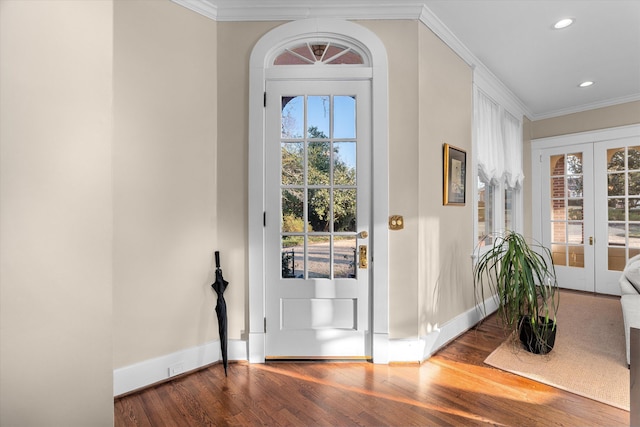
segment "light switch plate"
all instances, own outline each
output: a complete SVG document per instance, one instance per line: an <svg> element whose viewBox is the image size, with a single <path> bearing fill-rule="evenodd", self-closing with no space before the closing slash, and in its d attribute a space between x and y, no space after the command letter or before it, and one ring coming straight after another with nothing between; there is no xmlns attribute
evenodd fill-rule
<svg viewBox="0 0 640 427"><path fill-rule="evenodd" d="M393 215L389 217L389 229L392 230L402 230L404 227L404 220L402 215Z"/></svg>

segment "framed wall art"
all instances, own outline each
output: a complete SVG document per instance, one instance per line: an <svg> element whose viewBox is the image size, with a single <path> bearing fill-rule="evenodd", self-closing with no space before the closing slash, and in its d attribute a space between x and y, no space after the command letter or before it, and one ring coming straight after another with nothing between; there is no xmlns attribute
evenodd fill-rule
<svg viewBox="0 0 640 427"><path fill-rule="evenodd" d="M444 167L443 192L443 205L455 205L464 206L466 199L466 152L463 150L445 143L443 146Z"/></svg>

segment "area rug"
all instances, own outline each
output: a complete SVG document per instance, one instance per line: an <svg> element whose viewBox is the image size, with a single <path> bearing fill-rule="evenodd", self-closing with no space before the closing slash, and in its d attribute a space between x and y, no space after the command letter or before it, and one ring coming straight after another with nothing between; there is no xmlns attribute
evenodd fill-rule
<svg viewBox="0 0 640 427"><path fill-rule="evenodd" d="M535 355L526 351L517 340L508 339L486 358L485 363L494 367L628 411L630 406L630 394L629 390L630 374L626 361L626 352L623 321L619 298L563 291L560 295L560 302L558 314L558 326L555 345L552 351L546 355Z"/></svg>

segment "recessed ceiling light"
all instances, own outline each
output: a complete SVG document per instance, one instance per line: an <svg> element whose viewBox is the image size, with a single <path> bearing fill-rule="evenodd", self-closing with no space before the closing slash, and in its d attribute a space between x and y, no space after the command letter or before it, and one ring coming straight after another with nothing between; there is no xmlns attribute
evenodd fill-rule
<svg viewBox="0 0 640 427"><path fill-rule="evenodd" d="M560 20L554 24L554 28L557 29L562 29L567 27L573 24L574 23L574 19L570 18L566 18L561 20Z"/></svg>
<svg viewBox="0 0 640 427"><path fill-rule="evenodd" d="M595 83L592 81L585 81L581 83L580 82L579 87L584 88L588 87L593 85Z"/></svg>

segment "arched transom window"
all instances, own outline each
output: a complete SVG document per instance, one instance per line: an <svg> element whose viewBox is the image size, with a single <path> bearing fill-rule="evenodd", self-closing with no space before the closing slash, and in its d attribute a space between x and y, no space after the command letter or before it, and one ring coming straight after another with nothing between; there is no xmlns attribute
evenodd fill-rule
<svg viewBox="0 0 640 427"><path fill-rule="evenodd" d="M274 66L287 65L312 65L316 64L331 65L366 65L364 57L354 46L348 46L332 41L319 41L307 41L286 47L276 55L273 64Z"/></svg>

